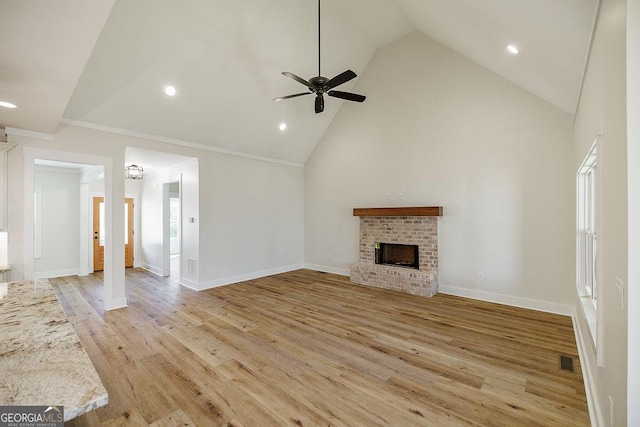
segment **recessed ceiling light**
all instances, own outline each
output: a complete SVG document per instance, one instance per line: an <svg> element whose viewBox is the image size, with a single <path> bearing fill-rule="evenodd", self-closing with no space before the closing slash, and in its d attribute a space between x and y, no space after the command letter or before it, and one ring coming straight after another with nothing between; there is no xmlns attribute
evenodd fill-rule
<svg viewBox="0 0 640 427"><path fill-rule="evenodd" d="M280 122L279 129L282 131L286 130L287 126L286 123L282 122L281 124Z"/></svg>
<svg viewBox="0 0 640 427"><path fill-rule="evenodd" d="M175 87L171 86L166 86L165 89L165 93L169 96L171 97L175 95L176 94L176 90Z"/></svg>
<svg viewBox="0 0 640 427"><path fill-rule="evenodd" d="M507 50L512 54L517 55L519 53L519 49L515 46L510 44L510 45L507 46Z"/></svg>
<svg viewBox="0 0 640 427"><path fill-rule="evenodd" d="M8 108L10 109L14 109L18 107L14 104L9 102L4 101L0 101L0 107Z"/></svg>

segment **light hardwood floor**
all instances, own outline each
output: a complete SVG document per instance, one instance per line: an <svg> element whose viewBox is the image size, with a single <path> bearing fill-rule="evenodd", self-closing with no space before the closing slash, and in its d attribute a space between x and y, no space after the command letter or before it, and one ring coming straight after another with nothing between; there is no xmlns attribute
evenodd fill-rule
<svg viewBox="0 0 640 427"><path fill-rule="evenodd" d="M301 270L196 293L141 270L127 269L128 308L103 313L101 275L51 279L60 300L109 393L109 404L67 423L72 426L96 425L301 426L375 426L432 426L557 426L590 425L571 318L439 294L432 299L350 284L347 277ZM574 357L575 374L559 369L559 355Z"/></svg>

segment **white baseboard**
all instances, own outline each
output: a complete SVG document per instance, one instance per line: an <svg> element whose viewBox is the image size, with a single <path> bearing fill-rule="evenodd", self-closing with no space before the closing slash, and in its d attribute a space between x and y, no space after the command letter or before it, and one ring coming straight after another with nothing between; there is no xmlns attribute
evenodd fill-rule
<svg viewBox="0 0 640 427"><path fill-rule="evenodd" d="M473 299L502 304L562 315L572 316L574 312L574 306L549 302L488 292L450 286L440 284L439 288L439 292L445 294L460 296Z"/></svg>
<svg viewBox="0 0 640 427"><path fill-rule="evenodd" d="M58 271L40 272L34 273L34 280L40 279L71 276L78 275L79 277L80 273L79 268L73 268L75 269L57 270Z"/></svg>
<svg viewBox="0 0 640 427"><path fill-rule="evenodd" d="M188 288L196 291L201 290L198 282L182 277L179 280L179 284ZM160 277L167 277L162 274L162 269L145 263L140 263L139 267L150 272L151 273L156 275Z"/></svg>
<svg viewBox="0 0 640 427"><path fill-rule="evenodd" d="M181 285L193 290L197 291L201 290L198 282L185 278L180 278L179 283Z"/></svg>
<svg viewBox="0 0 640 427"><path fill-rule="evenodd" d="M304 268L304 264L300 263L301 264L296 264L270 269L253 272L235 276L218 279L211 281L200 283L199 287L195 290L204 290L231 284L273 275L301 269Z"/></svg>
<svg viewBox="0 0 640 427"><path fill-rule="evenodd" d="M595 427L605 426L603 415L600 408L595 381L594 368L590 358L587 357L587 343L581 324L577 318L577 311L582 308L576 308L572 314L573 327L582 370L583 378L590 417L591 425Z"/></svg>
<svg viewBox="0 0 640 427"><path fill-rule="evenodd" d="M161 277L163 277L162 270L162 269L148 264L146 263L140 263L140 268L142 268L148 271Z"/></svg>
<svg viewBox="0 0 640 427"><path fill-rule="evenodd" d="M574 307L570 305L554 303L543 301L511 296L483 291L473 290L459 287L447 286L441 284L439 287L439 292L446 294L454 295L490 302L525 308L562 315L572 316L574 312ZM350 270L342 268L321 265L308 263L305 263L304 268L346 276L350 276Z"/></svg>
<svg viewBox="0 0 640 427"><path fill-rule="evenodd" d="M350 276L350 272L349 269L346 269L328 266L319 265L315 264L305 263L304 268L323 272L336 274L346 276Z"/></svg>
<svg viewBox="0 0 640 427"><path fill-rule="evenodd" d="M109 301L105 300L105 310L113 310L127 307L127 299L125 298L119 298Z"/></svg>

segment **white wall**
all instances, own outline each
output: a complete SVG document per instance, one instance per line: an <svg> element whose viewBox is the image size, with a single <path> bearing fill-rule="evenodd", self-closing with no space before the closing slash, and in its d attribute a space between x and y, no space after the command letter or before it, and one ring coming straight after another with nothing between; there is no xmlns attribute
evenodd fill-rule
<svg viewBox="0 0 640 427"><path fill-rule="evenodd" d="M140 229L141 241L141 251L140 256L142 267L162 276L163 271L162 242L162 171L150 168L145 169L145 178L142 180L141 199L140 203L141 207L140 211L143 218Z"/></svg>
<svg viewBox="0 0 640 427"><path fill-rule="evenodd" d="M438 43L418 33L414 33L377 51L353 91L369 96L364 104L345 103L305 166L305 262L317 268L346 273L350 264L358 260L358 218L352 217L352 208L359 207L443 205L445 215L439 219L439 275L441 291L565 312L574 295L574 192L572 130L571 117L565 113ZM483 273L483 281L477 279L477 273Z"/></svg>
<svg viewBox="0 0 640 427"><path fill-rule="evenodd" d="M78 225L80 221L80 172L76 170L42 168L36 166L34 170L34 188L42 188L41 199L41 231L41 257L34 260L34 274L35 278L50 277L57 277L78 274L80 266L80 229Z"/></svg>
<svg viewBox="0 0 640 427"><path fill-rule="evenodd" d="M191 286L200 289L300 267L303 263L303 216L304 202L303 169L298 167L233 156L216 152L154 141L147 139L62 124L54 135L54 142L14 136L11 141L19 145L10 152L9 165L10 180L8 189L10 202L9 229L9 261L12 265L12 280L21 280L24 276L24 216L33 214L24 210L24 170L23 147L58 152L60 156L77 154L102 156L113 160L113 179L105 185L111 189L113 200L122 200L125 196L124 162L126 147L159 151L198 158L198 167L182 171L183 197L199 200L200 205L192 204L189 212L182 212L185 218L194 217L193 226L183 230L183 240L193 242L194 246L184 253L184 258L194 257L198 263L197 280ZM121 301L124 297L124 221L121 205L113 206L112 252L114 281L112 300Z"/></svg>
<svg viewBox="0 0 640 427"><path fill-rule="evenodd" d="M626 305L622 309L617 305L616 290L616 278L627 284L627 196L626 91L626 0L602 0L574 127L575 147L574 172L584 159L596 135L602 133L600 150L598 154L598 167L601 174L601 185L598 192L601 230L598 239L599 252L602 268L598 299L598 331L602 334L597 338L602 351L601 368L597 366L596 348L589 333L582 307L576 296L577 312L577 326L584 341L582 359L583 366L592 381L596 411L599 421L609 425L608 397L613 399L613 425L625 425L627 405L626 394L627 356L627 322Z"/></svg>
<svg viewBox="0 0 640 427"><path fill-rule="evenodd" d="M200 191L200 221L199 228L202 240L201 255L206 262L200 264L201 286L208 287L299 268L303 266L304 250L304 170L300 168L228 156L209 156L198 160L201 172ZM185 241L187 230L183 229ZM188 256L183 252L183 259Z"/></svg>
<svg viewBox="0 0 640 427"><path fill-rule="evenodd" d="M627 1L627 100L628 198L629 202L628 219L628 243L629 247L628 260L640 260L640 119L640 65L640 1ZM640 360L640 262L629 262L628 285L628 320L628 353L627 360ZM640 403L640 364L631 362L628 366L628 389L627 402ZM627 426L633 426L640 425L640 404L628 404Z"/></svg>

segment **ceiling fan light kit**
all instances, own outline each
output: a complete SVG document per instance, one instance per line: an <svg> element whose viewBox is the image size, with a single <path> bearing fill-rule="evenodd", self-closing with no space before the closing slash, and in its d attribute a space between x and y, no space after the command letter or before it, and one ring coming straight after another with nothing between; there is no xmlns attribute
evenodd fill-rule
<svg viewBox="0 0 640 427"><path fill-rule="evenodd" d="M334 88L343 84L357 77L356 73L351 70L348 70L336 76L331 79L321 76L321 25L320 0L318 0L318 76L312 78L307 81L292 73L288 72L283 72L282 74L306 86L309 91L281 97L273 99L279 101L296 97L313 94L316 94L315 105L315 113L320 113L324 111L324 93L329 96L356 102L364 102L366 96L353 93L333 90Z"/></svg>

